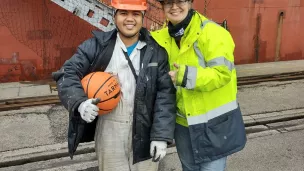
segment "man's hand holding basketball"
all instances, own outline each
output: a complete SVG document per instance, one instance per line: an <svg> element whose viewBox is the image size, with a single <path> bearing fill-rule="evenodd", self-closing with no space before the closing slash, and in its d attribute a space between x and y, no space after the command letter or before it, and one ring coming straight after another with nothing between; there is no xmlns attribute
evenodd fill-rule
<svg viewBox="0 0 304 171"><path fill-rule="evenodd" d="M99 109L97 105L100 101L100 99L98 98L94 99L89 99L83 102L79 105L78 110L82 119L88 123L90 123L95 119L98 114Z"/></svg>

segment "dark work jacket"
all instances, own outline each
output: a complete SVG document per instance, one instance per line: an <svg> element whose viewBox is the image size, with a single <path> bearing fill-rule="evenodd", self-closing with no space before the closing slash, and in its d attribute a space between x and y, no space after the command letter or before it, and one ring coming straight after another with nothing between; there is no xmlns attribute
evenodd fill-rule
<svg viewBox="0 0 304 171"><path fill-rule="evenodd" d="M174 134L176 114L176 91L168 73L169 71L168 56L165 50L156 43L151 37L149 33L146 29L142 28L140 32L140 40L144 41L148 44L141 50L141 62L140 66L144 66L140 70L136 87L134 107L132 139L134 162L135 163L151 158L149 153L151 141L165 141L172 144ZM116 39L117 31L115 30L108 32L103 32L93 31L94 37L83 42L78 48L76 53L68 60L64 64L60 70L52 74L53 78L57 83L58 94L61 101L64 106L69 112L68 146L71 159L79 143L94 141L94 137L97 118L91 123L86 123L79 115L78 108L81 103L88 99L83 89L80 81L83 77L92 72L105 70L106 66L101 66L104 54L111 39Z"/></svg>

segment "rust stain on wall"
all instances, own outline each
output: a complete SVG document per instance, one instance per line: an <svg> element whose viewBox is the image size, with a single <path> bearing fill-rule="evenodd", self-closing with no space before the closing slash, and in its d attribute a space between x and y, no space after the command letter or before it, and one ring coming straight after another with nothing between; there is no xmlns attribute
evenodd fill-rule
<svg viewBox="0 0 304 171"><path fill-rule="evenodd" d="M256 19L256 29L254 37L254 51L255 57L254 55L255 61L256 62L258 62L260 57L260 51L261 43L260 39L261 23L261 19L262 17L260 13L258 13Z"/></svg>
<svg viewBox="0 0 304 171"><path fill-rule="evenodd" d="M95 27L52 2L47 0L35 1L37 0L15 0L13 4L10 0L0 0L0 22L4 24L0 29L3 37L0 38L0 57L2 61L8 61L12 60L10 56L13 52L18 51L19 53L19 57L18 62L14 64L9 63L5 63L0 64L1 69L0 76L0 82L26 81L49 79L51 79L51 72L52 72L60 68L64 62L72 56L76 48L80 43L89 38L92 37L91 30L97 30L97 28ZM17 65L21 69L15 70L15 69Z"/></svg>
<svg viewBox="0 0 304 171"><path fill-rule="evenodd" d="M296 60L300 58L300 59L304 59L304 57L302 51L297 51L299 52L295 52L286 54L285 55L283 59L284 60Z"/></svg>
<svg viewBox="0 0 304 171"><path fill-rule="evenodd" d="M58 65L60 66L61 65L65 62L65 60L71 57L76 51L77 47L68 47L66 48L61 48L57 49L59 50L59 55L60 56L54 57L58 59L57 64Z"/></svg>
<svg viewBox="0 0 304 171"><path fill-rule="evenodd" d="M34 60L20 60L19 57L19 53L17 52L13 54L11 58L0 58L0 64L1 68L0 77L0 82L17 81L35 80L39 79L37 76L38 73L37 72L36 68L37 62Z"/></svg>
<svg viewBox="0 0 304 171"><path fill-rule="evenodd" d="M252 0L254 4L262 4L264 1L265 0Z"/></svg>
<svg viewBox="0 0 304 171"><path fill-rule="evenodd" d="M263 41L261 39L259 44L260 44L259 54L259 58L257 62L266 62L268 60L267 57L266 53L267 47L267 41Z"/></svg>
<svg viewBox="0 0 304 171"><path fill-rule="evenodd" d="M52 39L52 34L50 30L30 30L32 31L28 31L27 34L27 39L30 40L37 40L48 39Z"/></svg>

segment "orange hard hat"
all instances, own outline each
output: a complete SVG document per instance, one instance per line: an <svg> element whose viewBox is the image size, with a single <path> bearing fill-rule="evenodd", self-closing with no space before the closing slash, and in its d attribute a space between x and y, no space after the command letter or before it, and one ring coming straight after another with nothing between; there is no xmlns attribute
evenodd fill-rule
<svg viewBox="0 0 304 171"><path fill-rule="evenodd" d="M111 0L111 6L117 9L126 10L135 10L142 11L147 9L147 0Z"/></svg>

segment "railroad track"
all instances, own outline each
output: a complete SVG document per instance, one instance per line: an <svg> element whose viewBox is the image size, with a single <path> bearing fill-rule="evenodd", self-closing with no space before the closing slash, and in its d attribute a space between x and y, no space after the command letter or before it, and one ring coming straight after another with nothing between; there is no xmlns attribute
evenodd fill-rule
<svg viewBox="0 0 304 171"><path fill-rule="evenodd" d="M72 170L93 171L97 170L97 161L95 155L94 143L88 143L90 144L81 145L78 150L74 160L69 159L67 151L66 144L62 144L59 148L57 145L45 148L41 148L28 152L28 149L24 150L25 151L19 150L25 153L11 152L3 153L2 159L0 154L0 171L9 170L7 171L18 170L27 170L23 168L31 168L31 170L46 170L50 171L65 170ZM248 136L259 136L272 135L272 131L283 132L292 128L296 130L299 129L304 129L303 124L304 115L301 109L297 109L300 110L292 114L288 114L288 112L282 113L281 115L274 117L262 117L249 115L253 118L261 118L256 120L245 120L246 131ZM57 103L60 104L57 94L51 96L43 96L39 97L5 100L0 101L0 111L10 110L39 105L44 105ZM304 78L303 72L298 74L295 74L257 77L245 78L238 78L239 85L249 85L262 82L295 80ZM276 124L273 128L267 125ZM292 122L292 121L302 120L300 122ZM265 115L263 113L255 115ZM280 113L285 111L276 111ZM174 145L170 146L174 148Z"/></svg>
<svg viewBox="0 0 304 171"><path fill-rule="evenodd" d="M286 81L295 80L304 79L304 71L300 71L302 72L295 72L282 74L278 74L266 75L250 77L244 77L238 78L238 86L247 85L255 84L263 82L280 81Z"/></svg>
<svg viewBox="0 0 304 171"><path fill-rule="evenodd" d="M29 107L42 105L59 104L60 104L60 101L57 95L52 95L50 96L31 97L27 98L12 99L6 100L0 100L0 111L17 110L24 107ZM286 81L304 79L304 71L300 72L296 72L283 74L270 75L267 75L251 77L244 77L238 78L238 86L257 84L257 83L275 81ZM56 84L53 82L48 82L51 91L57 91ZM39 83L42 84L44 83Z"/></svg>
<svg viewBox="0 0 304 171"><path fill-rule="evenodd" d="M58 96L56 95L50 95L52 96L47 96L31 97L14 99L0 100L0 111L16 110L20 109L24 107L29 107L42 105L59 104L60 104L60 101Z"/></svg>
<svg viewBox="0 0 304 171"><path fill-rule="evenodd" d="M31 170L42 170L53 171L66 170L89 171L98 171L98 167L97 160L95 152L95 145L93 141L88 143L81 143L78 148L74 156L74 158L72 161L69 157L68 151L66 143L58 144L53 144L45 146L33 147L26 149L20 149L15 151L7 152L2 153L2 159L0 151L0 171ZM304 129L303 118L304 120L304 115L301 111L304 109L298 109L299 113L294 115L282 114L283 118L278 117L270 118L266 117L252 125L249 120L244 120L245 124L247 137L251 139L259 137L270 136L274 134L274 132L279 133L283 133L302 130ZM168 146L168 154L176 153L176 150L171 147L175 147L175 144ZM274 126L267 126L272 124L277 124ZM261 115L266 115L262 113Z"/></svg>

